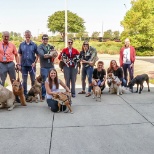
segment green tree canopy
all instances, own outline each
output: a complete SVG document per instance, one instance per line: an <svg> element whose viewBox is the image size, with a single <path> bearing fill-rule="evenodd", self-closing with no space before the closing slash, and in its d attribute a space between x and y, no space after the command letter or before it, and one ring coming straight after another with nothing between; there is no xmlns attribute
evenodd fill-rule
<svg viewBox="0 0 154 154"><path fill-rule="evenodd" d="M112 30L108 30L104 32L103 39L107 39L112 40L113 36L113 34Z"/></svg>
<svg viewBox="0 0 154 154"><path fill-rule="evenodd" d="M121 35L121 40L123 40L128 37L129 38L131 39L131 44L137 48L143 47L144 48L149 48L153 47L154 49L154 0L135 0L137 1L132 1L132 6L130 10L128 11L127 12L123 20L122 22L121 20L121 25L123 26L124 30Z"/></svg>
<svg viewBox="0 0 154 154"><path fill-rule="evenodd" d="M91 37L95 39L97 39L99 36L100 32L94 31L96 32L93 32Z"/></svg>
<svg viewBox="0 0 154 154"><path fill-rule="evenodd" d="M56 12L50 16L48 18L48 26L49 30L55 33L55 32L59 32L63 38L64 40L65 36L65 11L58 11ZM68 32L71 33L77 33L85 30L84 21L83 19L76 14L69 11L68 12Z"/></svg>

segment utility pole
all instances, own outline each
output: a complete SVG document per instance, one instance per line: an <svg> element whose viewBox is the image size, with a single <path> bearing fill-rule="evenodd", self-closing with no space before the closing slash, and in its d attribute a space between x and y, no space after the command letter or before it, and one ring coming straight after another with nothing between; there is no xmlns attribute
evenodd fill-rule
<svg viewBox="0 0 154 154"><path fill-rule="evenodd" d="M65 0L65 47L67 47L67 0Z"/></svg>

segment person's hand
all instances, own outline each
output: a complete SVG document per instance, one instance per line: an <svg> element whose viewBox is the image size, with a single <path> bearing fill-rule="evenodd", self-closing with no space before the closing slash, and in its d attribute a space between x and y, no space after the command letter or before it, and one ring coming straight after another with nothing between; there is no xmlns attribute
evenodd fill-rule
<svg viewBox="0 0 154 154"><path fill-rule="evenodd" d="M120 83L117 83L117 86L120 86L122 82L118 82Z"/></svg>
<svg viewBox="0 0 154 154"><path fill-rule="evenodd" d="M112 83L115 84L117 82L113 80Z"/></svg>
<svg viewBox="0 0 154 154"><path fill-rule="evenodd" d="M85 60L81 60L82 63L87 63L87 61Z"/></svg>
<svg viewBox="0 0 154 154"><path fill-rule="evenodd" d="M104 84L104 80L103 83L102 81L100 86L103 86Z"/></svg>
<svg viewBox="0 0 154 154"><path fill-rule="evenodd" d="M130 66L131 69L133 66L133 62Z"/></svg>
<svg viewBox="0 0 154 154"><path fill-rule="evenodd" d="M33 67L37 66L36 65L35 61L34 64L33 62L31 66Z"/></svg>
<svg viewBox="0 0 154 154"><path fill-rule="evenodd" d="M89 62L89 65L93 66L94 63L93 62Z"/></svg>

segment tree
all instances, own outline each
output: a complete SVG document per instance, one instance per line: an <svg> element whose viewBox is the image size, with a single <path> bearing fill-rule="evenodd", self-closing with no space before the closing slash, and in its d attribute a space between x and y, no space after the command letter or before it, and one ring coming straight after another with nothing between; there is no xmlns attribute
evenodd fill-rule
<svg viewBox="0 0 154 154"><path fill-rule="evenodd" d="M113 37L112 35L113 39L118 40L120 39L120 32L118 31L114 31L113 33Z"/></svg>
<svg viewBox="0 0 154 154"><path fill-rule="evenodd" d="M48 26L49 30L53 32L53 33L58 32L60 33L63 38L64 41L65 35L65 11L58 11L56 12L52 15L48 17ZM69 11L68 12L68 32L71 33L79 33L77 32L83 31L85 30L84 21L83 19L76 14Z"/></svg>
<svg viewBox="0 0 154 154"><path fill-rule="evenodd" d="M112 30L108 30L104 32L103 39L107 39L112 40L113 36L113 34Z"/></svg>
<svg viewBox="0 0 154 154"><path fill-rule="evenodd" d="M127 12L123 20L122 22L121 20L121 25L123 26L124 30L121 35L121 40L123 40L128 37L131 39L131 44L137 48L143 47L144 48L149 48L153 47L154 48L154 9L154 0L136 0L138 1L133 1L131 2L132 6L130 10L128 11Z"/></svg>
<svg viewBox="0 0 154 154"><path fill-rule="evenodd" d="M95 32L97 31L93 32L91 37L94 39L98 39L100 32Z"/></svg>

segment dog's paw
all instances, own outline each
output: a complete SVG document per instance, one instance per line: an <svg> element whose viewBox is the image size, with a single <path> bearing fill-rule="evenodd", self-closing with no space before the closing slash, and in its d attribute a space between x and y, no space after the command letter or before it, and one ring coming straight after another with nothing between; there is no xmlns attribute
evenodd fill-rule
<svg viewBox="0 0 154 154"><path fill-rule="evenodd" d="M56 111L59 113L60 111L61 110Z"/></svg>
<svg viewBox="0 0 154 154"><path fill-rule="evenodd" d="M73 114L73 112L69 112L72 114Z"/></svg>

